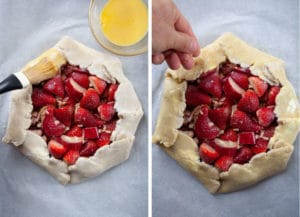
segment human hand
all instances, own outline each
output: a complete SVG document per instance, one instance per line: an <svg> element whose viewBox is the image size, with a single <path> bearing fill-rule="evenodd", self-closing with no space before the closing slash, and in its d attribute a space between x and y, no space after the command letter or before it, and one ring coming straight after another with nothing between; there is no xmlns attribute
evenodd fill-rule
<svg viewBox="0 0 300 217"><path fill-rule="evenodd" d="M161 64L165 60L171 69L178 69L181 63L185 69L190 69L193 67L194 63L193 57L199 56L200 52L200 48L197 40L188 22L175 5L172 0L153 0L152 3L152 63L157 64Z"/></svg>

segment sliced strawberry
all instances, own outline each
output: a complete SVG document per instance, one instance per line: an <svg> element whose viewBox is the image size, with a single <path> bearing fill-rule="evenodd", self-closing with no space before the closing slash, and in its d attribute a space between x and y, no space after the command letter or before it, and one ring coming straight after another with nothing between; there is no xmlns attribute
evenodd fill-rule
<svg viewBox="0 0 300 217"><path fill-rule="evenodd" d="M110 141L111 134L110 133L102 132L99 134L99 138L96 142L99 147L102 147L106 145L109 145Z"/></svg>
<svg viewBox="0 0 300 217"><path fill-rule="evenodd" d="M88 110L78 107L75 111L74 119L75 123L80 124L86 127L98 127L102 126L103 122L90 112Z"/></svg>
<svg viewBox="0 0 300 217"><path fill-rule="evenodd" d="M258 132L260 129L261 131L261 126L260 126L253 120L244 112L241 111L237 109L238 110L235 110L231 118L230 124L233 128L237 128L241 131L249 131Z"/></svg>
<svg viewBox="0 0 300 217"><path fill-rule="evenodd" d="M81 129L78 125L74 125L76 126L73 126L70 130L66 132L66 135L72 137L82 137L83 133L82 127Z"/></svg>
<svg viewBox="0 0 300 217"><path fill-rule="evenodd" d="M251 147L251 150L256 154L263 153L261 152L266 152L268 148L268 140L267 140L260 138L258 140L257 138L255 145Z"/></svg>
<svg viewBox="0 0 300 217"><path fill-rule="evenodd" d="M226 78L223 84L223 90L227 98L233 102L235 102L239 100L242 96L242 94L246 91L240 87L230 76L227 80Z"/></svg>
<svg viewBox="0 0 300 217"><path fill-rule="evenodd" d="M89 82L89 77L88 75L83 73L73 72L71 75L71 79L72 77L74 81L78 83L81 87L86 88L90 87L89 86L90 80Z"/></svg>
<svg viewBox="0 0 300 217"><path fill-rule="evenodd" d="M42 89L38 88L34 88L32 94L32 101L34 108L41 107L49 105L54 105L56 104L56 100L55 99L52 95L47 93Z"/></svg>
<svg viewBox="0 0 300 217"><path fill-rule="evenodd" d="M69 105L62 107L58 109L56 108L54 111L54 116L61 122L66 126L70 126L73 119L74 110L75 110L74 106L72 105Z"/></svg>
<svg viewBox="0 0 300 217"><path fill-rule="evenodd" d="M201 109L200 113L196 121L195 126L195 132L196 136L200 139L212 139L216 138L219 134L220 133L220 129L209 119L208 114L208 110L209 110L208 106L202 106Z"/></svg>
<svg viewBox="0 0 300 217"><path fill-rule="evenodd" d="M80 106L84 108L92 110L98 107L100 103L100 99L98 94L96 90L89 88L83 95L83 96L80 101Z"/></svg>
<svg viewBox="0 0 300 217"><path fill-rule="evenodd" d="M83 93L87 90L81 86L75 81L74 82L73 78L67 78L65 81L65 89L67 93L70 98L76 100L74 101L79 101L83 95Z"/></svg>
<svg viewBox="0 0 300 217"><path fill-rule="evenodd" d="M88 157L93 155L99 147L96 143L95 141L89 140L84 146L80 152L80 156Z"/></svg>
<svg viewBox="0 0 300 217"><path fill-rule="evenodd" d="M235 65L233 68L234 71L237 72L242 73L248 75L252 74L251 73L250 69L248 68L244 68L240 66Z"/></svg>
<svg viewBox="0 0 300 217"><path fill-rule="evenodd" d="M57 141L53 139L51 139L48 143L48 147L50 154L54 157L58 159L61 159L66 152L67 152L67 148L61 143L60 143Z"/></svg>
<svg viewBox="0 0 300 217"><path fill-rule="evenodd" d="M243 148L240 148L237 154L234 158L234 163L243 164L249 162L249 161L252 157L254 154L251 149L245 146L241 147Z"/></svg>
<svg viewBox="0 0 300 217"><path fill-rule="evenodd" d="M116 120L111 120L111 121L105 124L104 126L104 130L106 131L110 131L111 132L115 130L116 126Z"/></svg>
<svg viewBox="0 0 300 217"><path fill-rule="evenodd" d="M269 127L265 129L264 128L263 135L261 136L269 138L273 137L273 136L275 132L275 126L271 126Z"/></svg>
<svg viewBox="0 0 300 217"><path fill-rule="evenodd" d="M108 88L108 94L107 98L108 96L108 101L114 101L115 99L115 94L117 90L119 85L117 84L110 84Z"/></svg>
<svg viewBox="0 0 300 217"><path fill-rule="evenodd" d="M216 161L214 165L221 171L223 172L224 171L228 171L230 167L233 163L233 158L232 156L228 156L224 155L225 156L222 156Z"/></svg>
<svg viewBox="0 0 300 217"><path fill-rule="evenodd" d="M81 136L79 137L75 136L71 136L63 135L60 137L60 141L70 150L80 150L82 146L84 141L83 142L83 137Z"/></svg>
<svg viewBox="0 0 300 217"><path fill-rule="evenodd" d="M85 69L78 68L80 67L78 66L71 65L69 64L65 64L61 69L62 73L66 74L66 76L69 76L74 72L88 74L90 73Z"/></svg>
<svg viewBox="0 0 300 217"><path fill-rule="evenodd" d="M213 163L219 156L219 153L212 147L205 143L202 143L199 148L199 150L200 158L205 162L209 164Z"/></svg>
<svg viewBox="0 0 300 217"><path fill-rule="evenodd" d="M43 88L47 91L59 97L63 98L65 94L64 85L63 86L63 81L60 75L57 76L49 80L44 84Z"/></svg>
<svg viewBox="0 0 300 217"><path fill-rule="evenodd" d="M249 78L249 82L251 86L251 88L252 86L255 92L258 96L259 97L263 96L266 91L268 88L268 84L264 81L258 77L254 76L250 77Z"/></svg>
<svg viewBox="0 0 300 217"><path fill-rule="evenodd" d="M59 136L63 134L65 130L65 125L63 124L54 117L54 111L55 107L53 106L47 106L45 114L43 118L42 125L42 129L46 136L50 137L55 136Z"/></svg>
<svg viewBox="0 0 300 217"><path fill-rule="evenodd" d="M274 121L275 117L274 108L272 107L265 107L258 109L256 113L258 120L259 124L262 126L266 127L268 126Z"/></svg>
<svg viewBox="0 0 300 217"><path fill-rule="evenodd" d="M96 76L90 76L89 79L91 83L92 87L96 88L95 89L98 93L100 95L103 93L107 85L107 83L103 80L99 78Z"/></svg>
<svg viewBox="0 0 300 217"><path fill-rule="evenodd" d="M69 165L75 164L75 163L80 156L79 151L77 150L70 150L64 155L63 160Z"/></svg>
<svg viewBox="0 0 300 217"><path fill-rule="evenodd" d="M79 66L75 66L77 67L73 68L73 72L85 74L89 74L89 71L86 69L80 68Z"/></svg>
<svg viewBox="0 0 300 217"><path fill-rule="evenodd" d="M237 133L232 129L231 128L227 129L224 133L225 134L220 135L220 137L219 138L226 141L232 141L237 142L238 138L238 137Z"/></svg>
<svg viewBox="0 0 300 217"><path fill-rule="evenodd" d="M255 143L255 136L254 132L241 132L238 134L239 140L239 144L242 145L254 145Z"/></svg>
<svg viewBox="0 0 300 217"><path fill-rule="evenodd" d="M211 73L206 76L202 78L200 78L199 87L201 89L207 93L208 93L218 98L220 98L222 94L222 90L221 81L219 75L216 73Z"/></svg>
<svg viewBox="0 0 300 217"><path fill-rule="evenodd" d="M247 90L242 96L242 97L238 103L238 104L237 108L242 111L250 113L255 112L259 107L259 99L255 92L251 90Z"/></svg>
<svg viewBox="0 0 300 217"><path fill-rule="evenodd" d="M241 87L245 90L247 90L249 85L248 77L245 73L241 73L239 72L233 71L230 75L233 80Z"/></svg>
<svg viewBox="0 0 300 217"><path fill-rule="evenodd" d="M84 138L87 139L95 139L99 138L98 129L97 127L87 127L89 128L84 128L83 133L84 131Z"/></svg>
<svg viewBox="0 0 300 217"><path fill-rule="evenodd" d="M274 86L272 87L271 87L269 91L267 93L267 103L265 104L270 105L275 105L276 99L277 96L280 91L280 87L278 86Z"/></svg>
<svg viewBox="0 0 300 217"><path fill-rule="evenodd" d="M231 106L229 105L225 105L227 106L220 107L215 109L209 110L208 115L211 121L221 129L225 129L230 119L231 111Z"/></svg>
<svg viewBox="0 0 300 217"><path fill-rule="evenodd" d="M211 102L211 98L208 95L201 92L197 87L193 85L189 85L187 88L185 95L186 99L186 103L188 106L192 106L195 107L202 104L207 104L208 106Z"/></svg>
<svg viewBox="0 0 300 217"><path fill-rule="evenodd" d="M238 143L236 142L231 141L227 141L216 138L212 143L212 145L215 149L216 151L222 155L234 156L236 152L238 147Z"/></svg>
<svg viewBox="0 0 300 217"><path fill-rule="evenodd" d="M108 103L101 104L98 108L98 111L101 119L105 121L110 121L114 116L116 112L114 107L114 103L110 102Z"/></svg>

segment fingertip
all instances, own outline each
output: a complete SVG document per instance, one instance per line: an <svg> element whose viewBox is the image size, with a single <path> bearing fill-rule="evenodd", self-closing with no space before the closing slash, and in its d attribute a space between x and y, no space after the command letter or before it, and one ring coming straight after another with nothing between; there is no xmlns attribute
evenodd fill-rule
<svg viewBox="0 0 300 217"><path fill-rule="evenodd" d="M156 55L152 55L152 63L155 64L160 64L165 60L165 56L162 54L154 54Z"/></svg>
<svg viewBox="0 0 300 217"><path fill-rule="evenodd" d="M169 67L173 70L179 69L180 65L180 61L181 62L179 57L178 56L175 52L170 53L168 56L165 57L167 63Z"/></svg>
<svg viewBox="0 0 300 217"><path fill-rule="evenodd" d="M192 55L184 53L178 53L178 55L180 59L181 63L184 68L188 70L192 69L194 65L194 61Z"/></svg>

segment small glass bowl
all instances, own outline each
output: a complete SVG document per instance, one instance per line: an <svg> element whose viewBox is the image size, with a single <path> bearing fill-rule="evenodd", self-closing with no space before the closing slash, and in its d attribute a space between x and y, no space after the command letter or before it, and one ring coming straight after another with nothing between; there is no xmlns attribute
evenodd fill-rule
<svg viewBox="0 0 300 217"><path fill-rule="evenodd" d="M145 35L143 39L142 39L138 42L137 43L130 46L119 46L114 44L107 39L104 35L101 29L101 24L100 26L99 19L100 13L102 9L108 0L91 0L89 10L89 23L92 33L96 40L101 46L110 51L116 54L126 56L131 56L141 54L147 51L148 45L148 31ZM147 6L148 1L144 1Z"/></svg>

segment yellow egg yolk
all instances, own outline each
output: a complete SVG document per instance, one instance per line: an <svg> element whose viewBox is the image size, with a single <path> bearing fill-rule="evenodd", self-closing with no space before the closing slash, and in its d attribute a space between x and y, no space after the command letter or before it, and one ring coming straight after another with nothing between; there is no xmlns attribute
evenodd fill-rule
<svg viewBox="0 0 300 217"><path fill-rule="evenodd" d="M109 0L105 5L100 15L100 23L102 28L102 32L108 40L114 44L121 46L129 46L134 44L140 41L144 37L147 32L148 26L148 18L147 7L142 0Z"/></svg>

